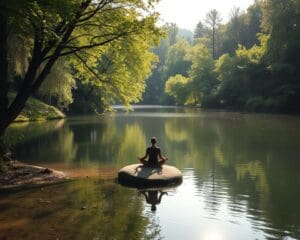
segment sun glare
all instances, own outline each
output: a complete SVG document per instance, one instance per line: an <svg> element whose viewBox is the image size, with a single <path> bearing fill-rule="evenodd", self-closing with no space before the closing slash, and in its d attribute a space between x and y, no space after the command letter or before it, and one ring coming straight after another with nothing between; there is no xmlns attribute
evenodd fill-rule
<svg viewBox="0 0 300 240"><path fill-rule="evenodd" d="M223 236L215 230L211 230L213 231L210 231L204 234L204 237L200 239L207 240L224 240Z"/></svg>

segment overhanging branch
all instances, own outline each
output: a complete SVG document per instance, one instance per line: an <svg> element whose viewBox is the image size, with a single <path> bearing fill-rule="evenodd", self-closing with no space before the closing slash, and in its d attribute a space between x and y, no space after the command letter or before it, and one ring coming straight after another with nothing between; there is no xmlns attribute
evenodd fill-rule
<svg viewBox="0 0 300 240"><path fill-rule="evenodd" d="M86 60L81 57L78 53L73 54L77 57L87 70L91 73L100 81L106 83L110 83L110 81L106 80L108 81L101 79L101 78L98 73L97 73L88 65Z"/></svg>
<svg viewBox="0 0 300 240"><path fill-rule="evenodd" d="M83 50L90 49L97 47L102 46L118 39L125 36L130 34L134 32L124 32L104 41L92 44L80 46L64 46L62 50L59 54L59 57L65 56L77 53L78 52ZM50 59L55 55L49 55L51 56L44 57L43 61L45 61ZM70 49L71 50L66 50L66 49ZM64 51L65 50L67 51Z"/></svg>

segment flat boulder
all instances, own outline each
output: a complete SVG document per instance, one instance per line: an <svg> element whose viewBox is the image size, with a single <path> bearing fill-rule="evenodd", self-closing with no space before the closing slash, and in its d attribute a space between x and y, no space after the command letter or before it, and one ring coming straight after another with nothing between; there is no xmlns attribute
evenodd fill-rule
<svg viewBox="0 0 300 240"><path fill-rule="evenodd" d="M123 185L137 187L149 187L162 186L177 185L182 182L182 172L175 167L167 165L164 165L160 167L153 167L145 166L141 164L133 164L124 167L118 171L118 182Z"/></svg>

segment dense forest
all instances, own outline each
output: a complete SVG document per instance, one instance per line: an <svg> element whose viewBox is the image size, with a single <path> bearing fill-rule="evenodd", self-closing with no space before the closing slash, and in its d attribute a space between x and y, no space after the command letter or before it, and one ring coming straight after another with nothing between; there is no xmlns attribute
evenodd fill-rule
<svg viewBox="0 0 300 240"><path fill-rule="evenodd" d="M63 109L67 114L99 113L109 109L111 104L121 103L128 107L133 103L191 105L207 108L218 108L255 111L300 113L300 41L300 2L296 0L256 0L245 12L233 6L228 22L224 23L218 10L213 9L207 13L205 19L200 19L194 32L178 28L175 24L171 23L159 27L157 23L160 16L155 12L155 0L146 2L129 0L118 2L112 0L94 1L90 0L56 1L10 1L0 0L0 25L1 29L0 50L0 136L20 113L31 96Z"/></svg>
<svg viewBox="0 0 300 240"><path fill-rule="evenodd" d="M300 2L296 0L272 0L262 1L256 0L245 12L237 8L232 8L228 22L223 25L222 17L218 11L214 9L207 13L205 18L200 20L195 30L192 42L180 35L180 29L173 24L164 26L169 36L165 39L161 40L160 45L152 50L159 56L159 62L147 82L147 87L143 103L162 104L196 105L206 108L220 108L253 111L299 113L300 107Z"/></svg>

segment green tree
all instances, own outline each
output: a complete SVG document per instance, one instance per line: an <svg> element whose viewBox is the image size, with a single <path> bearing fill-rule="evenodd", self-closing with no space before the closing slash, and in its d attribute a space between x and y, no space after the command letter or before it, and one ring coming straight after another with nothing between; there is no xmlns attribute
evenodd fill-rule
<svg viewBox="0 0 300 240"><path fill-rule="evenodd" d="M184 105L186 102L188 98L189 92L189 79L179 74L176 75L171 77L166 81L165 87L165 91L166 93L174 98L177 104Z"/></svg>
<svg viewBox="0 0 300 240"><path fill-rule="evenodd" d="M159 35L160 31L155 25L157 18L157 14L153 13L152 8L155 1L141 1L131 0L119 2L112 0L104 1L100 0L96 1L88 0L60 1L10 1L0 0L0 23L3 33L0 40L0 59L1 71L0 87L1 91L0 98L0 135L2 135L11 122L15 119L24 107L28 98L38 90L48 75L59 58L72 58L73 62L73 66L78 72L89 69L97 73L98 61L94 61L105 52L116 43L126 42L129 37L134 37L144 39L145 35L150 36L150 42L156 42L155 36ZM14 34L23 38L29 39L30 43L30 58L28 67L24 77L21 78L21 86L17 91L17 95L10 104L8 100L9 85L7 53L8 47L8 26L14 30ZM127 100L132 99L121 95L130 92L123 89L126 87L121 85L117 92L120 98L128 104ZM88 63L84 60L88 54L90 57ZM120 80L118 84L123 84ZM132 98L136 99L136 95Z"/></svg>
<svg viewBox="0 0 300 240"><path fill-rule="evenodd" d="M258 37L257 39L257 34L262 32L261 27L262 15L262 11L261 7L260 0L255 0L254 4L250 6L247 10L246 17L245 15L246 21L246 34L243 35L243 40L242 44L248 48L252 47L254 44L258 44L259 42Z"/></svg>
<svg viewBox="0 0 300 240"><path fill-rule="evenodd" d="M174 23L167 23L165 26L166 30L167 28L168 39L171 46L175 44L176 43L179 29L177 25Z"/></svg>
<svg viewBox="0 0 300 240"><path fill-rule="evenodd" d="M216 70L220 84L218 88L218 92L221 103L226 107L236 108L239 109L258 110L263 108L265 103L264 100L268 98L269 77L267 68L263 60L264 56L266 55L267 45L269 37L268 35L260 35L260 45L254 45L252 48L248 49L240 45L236 52L236 55L232 57L228 54L221 56L216 63Z"/></svg>
<svg viewBox="0 0 300 240"><path fill-rule="evenodd" d="M247 12L244 12L237 8L236 7L231 10L229 22L224 25L222 43L222 53L229 53L234 56L235 51L238 47L239 43L240 44L248 48L250 48L255 44L259 43L257 36L257 34L261 32L260 25L262 16L260 4L257 1L247 9Z"/></svg>
<svg viewBox="0 0 300 240"><path fill-rule="evenodd" d="M73 102L72 92L76 86L75 80L70 73L68 66L65 66L65 63L58 60L54 66L53 66L52 70L40 87L37 94L42 97L46 98L46 102L52 103L55 102L61 108L65 108Z"/></svg>
<svg viewBox="0 0 300 240"><path fill-rule="evenodd" d="M151 76L146 80L146 88L143 97L142 103L151 104L160 104L164 95L164 91L165 79L163 78L164 74L164 68L168 53L170 47L173 40L177 41L177 34L174 38L173 34L178 32L176 27L172 24L167 24L162 27L162 30L166 33L165 37L161 39L159 45L151 50L157 55L158 59L157 63L153 68Z"/></svg>
<svg viewBox="0 0 300 240"><path fill-rule="evenodd" d="M261 3L262 5L263 13L262 24L264 31L269 32L270 38L268 42L267 59L268 64L271 71L272 84L270 86L272 93L272 101L280 102L280 106L278 110L292 112L300 112L300 80L300 44L298 39L300 38L300 14L299 16L300 6L299 1L295 0L289 0L285 1L279 0L269 0Z"/></svg>
<svg viewBox="0 0 300 240"><path fill-rule="evenodd" d="M211 9L206 15L205 21L207 25L208 31L209 29L209 34L211 38L212 44L212 53L213 59L216 59L217 53L216 54L217 39L217 35L218 27L220 26L222 19L220 13L215 9Z"/></svg>
<svg viewBox="0 0 300 240"><path fill-rule="evenodd" d="M199 21L196 26L196 27L194 31L194 40L198 38L202 38L207 36L207 30L205 26L202 22L203 21Z"/></svg>
<svg viewBox="0 0 300 240"><path fill-rule="evenodd" d="M216 75L214 71L215 67L213 59L209 49L203 45L199 44L194 46L192 52L191 56L192 64L189 73L191 83L191 89L193 97L194 104L200 104L203 106L207 106L212 104L212 98L214 94L217 82L216 79Z"/></svg>
<svg viewBox="0 0 300 240"><path fill-rule="evenodd" d="M235 7L231 10L230 15L230 19L228 23L226 24L225 29L225 34L226 38L224 40L223 47L223 51L227 53L234 53L237 48L239 44L243 44L241 42L243 31L245 28L244 14L243 13L240 9Z"/></svg>
<svg viewBox="0 0 300 240"><path fill-rule="evenodd" d="M188 73L188 71L191 65L191 61L186 57L190 49L190 45L187 41L183 40L179 40L175 45L171 46L168 52L168 53L165 66L164 65L165 71L165 78L166 80L169 76L173 76L177 74L180 74L186 77L187 77Z"/></svg>

